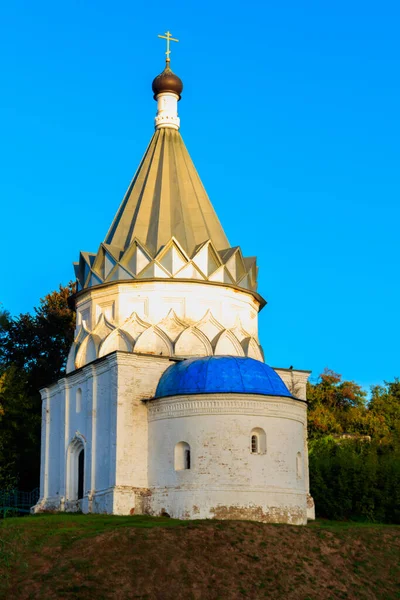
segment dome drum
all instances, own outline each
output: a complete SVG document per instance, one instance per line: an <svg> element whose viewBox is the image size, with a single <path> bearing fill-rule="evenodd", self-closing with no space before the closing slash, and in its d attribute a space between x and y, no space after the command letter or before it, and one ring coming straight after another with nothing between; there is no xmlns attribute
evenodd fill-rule
<svg viewBox="0 0 400 600"><path fill-rule="evenodd" d="M148 414L149 456L148 468L149 486L152 490L148 508L149 514L158 515L164 510L174 518L206 518L255 520L265 522L303 524L307 523L307 465L305 456L304 429L306 425L306 404L287 396L269 396L245 393L200 393L196 394L156 398L147 402Z"/></svg>
<svg viewBox="0 0 400 600"><path fill-rule="evenodd" d="M307 468L304 432L306 425L306 403L294 397L276 372L266 364L247 357L211 356L184 360L171 365L161 376L154 398L147 402L149 427L149 485L153 489L148 512L156 515L165 509L173 518L206 518L255 520L265 522L303 524L307 523Z"/></svg>

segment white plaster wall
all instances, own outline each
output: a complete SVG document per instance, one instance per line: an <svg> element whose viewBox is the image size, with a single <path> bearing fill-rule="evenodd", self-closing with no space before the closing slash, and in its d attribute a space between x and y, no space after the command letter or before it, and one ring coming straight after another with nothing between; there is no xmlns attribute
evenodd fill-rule
<svg viewBox="0 0 400 600"><path fill-rule="evenodd" d="M280 376L291 393L297 398L301 399L306 400L307 384L308 379L312 371L278 368L274 368L275 372Z"/></svg>
<svg viewBox="0 0 400 600"><path fill-rule="evenodd" d="M76 510L80 508L85 512L105 512L117 514L128 514L134 511L137 495L142 498L141 490L146 491L148 486L147 474L148 434L147 408L141 399L153 397L160 376L171 363L168 359L150 356L141 356L119 352L115 352L67 376L48 388L42 390L43 408L42 417L41 498L35 510ZM82 441L85 451L84 499L78 503L69 501L67 486L67 455L70 444L77 436ZM79 412L76 402L78 388L82 392Z"/></svg>
<svg viewBox="0 0 400 600"><path fill-rule="evenodd" d="M56 395L49 396L47 407L49 414L49 436L48 443L51 450L48 455L48 488L47 492L49 497L56 497L60 495L60 490L62 483L60 480L60 471L61 453L64 448L60 449L60 439L63 428L63 416L62 412L63 404L63 389Z"/></svg>
<svg viewBox="0 0 400 600"><path fill-rule="evenodd" d="M147 408L142 400L154 397L158 382L162 374L172 363L168 359L150 356L141 356L125 353L116 353L118 381L118 402L116 432L117 447L116 452L117 461L116 466L116 486L113 513L118 514L132 514L138 511L137 502L141 503L143 494L147 492L148 486L148 429Z"/></svg>
<svg viewBox="0 0 400 600"><path fill-rule="evenodd" d="M182 396L149 401L149 486L152 492L149 509L156 515L165 509L172 517L185 518L254 518L267 521L302 523L306 522L307 485L304 464L304 437L306 417L306 403L283 398L236 394L214 394L210 395ZM180 471L174 470L174 449L176 444L183 441L191 445L191 469ZM251 430L257 427L266 431L267 447L266 454L256 455L251 454ZM299 451L302 459L301 477L296 473L296 456Z"/></svg>
<svg viewBox="0 0 400 600"><path fill-rule="evenodd" d="M85 466L84 493L86 497L91 489L92 469L92 454L91 450L93 421L98 422L98 430L96 434L103 439L107 436L103 434L109 430L110 412L110 406L100 416L100 424L96 414L94 421L92 403L93 367L89 366L60 380L48 388L42 389L43 411L45 418L42 422L41 490L41 497L36 510L47 509L59 509L68 508L67 463L68 448L75 438L81 439L85 449ZM103 373L105 364L100 362L97 367L99 378L110 377L110 373ZM78 388L82 391L80 410L77 412L76 397ZM111 387L103 380L103 394L109 397ZM100 443L100 460L104 460L105 453ZM96 458L95 467L103 476L105 470L98 467ZM75 502L70 508L76 510L81 507Z"/></svg>
<svg viewBox="0 0 400 600"><path fill-rule="evenodd" d="M258 341L257 326L259 303L250 292L244 292L216 283L169 281L134 281L126 283L117 283L86 291L77 298L77 326L74 341L69 353L66 371L70 373L116 350L136 353L169 356L201 356L226 354L236 356L249 356L263 362L263 353Z"/></svg>
<svg viewBox="0 0 400 600"><path fill-rule="evenodd" d="M258 318L259 304L252 294L240 291L221 285L197 282L180 282L171 280L150 282L143 281L124 283L117 283L97 289L89 289L77 298L77 323L78 327L84 319L89 330L94 328L101 313L104 313L108 320L116 326L120 325L135 311L141 319L157 324L165 317L172 307L178 317L193 324L201 319L209 309L215 318L226 328L234 328L238 316L243 326L252 336L257 337L258 333Z"/></svg>
<svg viewBox="0 0 400 600"><path fill-rule="evenodd" d="M78 373L70 377L61 379L53 385L41 391L43 404L42 421L41 468L41 499L38 504L45 504L48 509L58 508L67 500L66 471L67 450L72 439L77 435L81 436L85 440L87 425L87 408L85 392L85 384L86 374ZM78 388L82 389L81 411L76 413L76 392Z"/></svg>
<svg viewBox="0 0 400 600"><path fill-rule="evenodd" d="M307 382L312 371L277 368L274 369L284 382L289 390L295 397L306 400L307 396ZM304 465L308 507L307 514L308 519L313 520L315 519L315 508L314 501L309 492L309 459L308 452L307 429L307 425L305 422L304 429Z"/></svg>
<svg viewBox="0 0 400 600"><path fill-rule="evenodd" d="M115 446L113 438L115 434L112 429L113 405L112 389L113 381L113 375L112 371L107 371L97 375L97 397L96 420L96 428L95 433L97 442L96 447L95 477L96 485L96 490L100 491L108 489L112 483L112 465L115 464Z"/></svg>

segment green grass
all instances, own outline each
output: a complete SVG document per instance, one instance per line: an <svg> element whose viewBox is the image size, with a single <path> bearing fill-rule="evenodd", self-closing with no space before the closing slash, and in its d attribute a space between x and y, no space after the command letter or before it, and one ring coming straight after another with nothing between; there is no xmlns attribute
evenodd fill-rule
<svg viewBox="0 0 400 600"><path fill-rule="evenodd" d="M88 515L68 513L57 513L53 514L32 515L21 517L12 517L0 521L0 567L6 570L16 564L24 566L27 558L22 559L22 555L40 551L44 546L59 545L64 549L71 547L77 540L94 537L107 531L125 528L151 529L156 527L169 528L188 526L196 526L196 522L192 522L160 517L138 516Z"/></svg>
<svg viewBox="0 0 400 600"><path fill-rule="evenodd" d="M145 515L135 516L91 515L86 515L79 513L56 513L52 514L44 514L32 515L21 517L12 517L1 521L1 527L23 528L32 527L60 528L64 525L69 528L74 527L86 530L87 529L92 531L103 530L108 527L137 527L141 528L166 527L173 527L196 523L196 521L185 521L163 517L153 517Z"/></svg>

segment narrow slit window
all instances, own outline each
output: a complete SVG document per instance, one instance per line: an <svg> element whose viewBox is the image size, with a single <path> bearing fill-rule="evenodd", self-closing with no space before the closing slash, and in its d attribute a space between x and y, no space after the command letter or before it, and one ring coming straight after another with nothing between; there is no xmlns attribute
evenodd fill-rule
<svg viewBox="0 0 400 600"><path fill-rule="evenodd" d="M296 470L297 478L301 479L303 475L303 471L302 456L300 452L298 452L296 458Z"/></svg>
<svg viewBox="0 0 400 600"><path fill-rule="evenodd" d="M190 469L191 467L191 462L190 449L186 449L185 452L185 469Z"/></svg>
<svg viewBox="0 0 400 600"><path fill-rule="evenodd" d="M82 392L81 388L78 388L76 392L76 413L80 413L81 412L82 396Z"/></svg>
<svg viewBox="0 0 400 600"><path fill-rule="evenodd" d="M258 440L257 435L253 434L251 437L251 452L254 453L258 453Z"/></svg>

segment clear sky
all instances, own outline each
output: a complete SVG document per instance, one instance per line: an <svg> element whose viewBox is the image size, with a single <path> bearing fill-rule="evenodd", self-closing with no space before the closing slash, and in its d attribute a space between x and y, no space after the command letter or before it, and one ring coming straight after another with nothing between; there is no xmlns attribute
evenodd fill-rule
<svg viewBox="0 0 400 600"><path fill-rule="evenodd" d="M326 365L365 386L400 376L400 278L399 274L400 166L400 38L399 34L400 4L396 1L323 0L244 2L221 0L151 2L75 0L67 2L15 0L3 3L0 16L0 182L2 267L0 303L13 314L30 311L46 293L73 278L72 264L82 250L97 251L152 134L156 105L152 98L151 81L163 68L164 42L156 37L168 29L181 41L173 46L172 67L185 83L180 105L181 133L232 245L240 245L246 255L258 255L260 292L269 303L260 315L260 337L269 365L311 369L315 377Z"/></svg>

